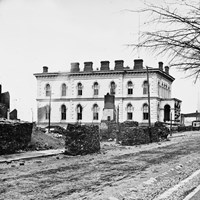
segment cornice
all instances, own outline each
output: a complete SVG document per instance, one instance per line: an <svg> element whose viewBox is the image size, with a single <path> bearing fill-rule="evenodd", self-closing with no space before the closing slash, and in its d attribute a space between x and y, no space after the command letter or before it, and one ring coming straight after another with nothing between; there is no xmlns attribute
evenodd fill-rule
<svg viewBox="0 0 200 200"><path fill-rule="evenodd" d="M104 97L95 98L91 97L88 97L84 98L53 98L52 97L51 102L63 102L78 101L104 101ZM115 97L115 100L134 100L134 101L138 100L142 100L146 99L145 100L149 98L147 97ZM36 101L45 102L49 102L49 99L41 98L37 98ZM163 100L158 97L150 97L151 100L155 99L159 100Z"/></svg>
<svg viewBox="0 0 200 200"><path fill-rule="evenodd" d="M176 101L183 102L179 99L175 98L161 98L161 101Z"/></svg>
<svg viewBox="0 0 200 200"><path fill-rule="evenodd" d="M127 69L119 71L114 70L104 71L94 71L88 72L82 71L74 73L70 72L59 72L41 73L36 73L33 75L37 78L40 77L42 78L63 76L74 77L92 76L109 75L117 75L122 74L120 75L133 74L147 74L146 69L137 70L131 69ZM148 70L150 74L153 73L157 73L166 78L172 82L176 79L175 78L163 71L158 68L149 68Z"/></svg>

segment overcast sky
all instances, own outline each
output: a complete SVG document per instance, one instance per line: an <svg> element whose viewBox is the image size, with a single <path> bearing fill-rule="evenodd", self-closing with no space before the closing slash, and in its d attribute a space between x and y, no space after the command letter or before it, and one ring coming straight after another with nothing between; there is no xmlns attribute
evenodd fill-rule
<svg viewBox="0 0 200 200"><path fill-rule="evenodd" d="M157 67L159 61L163 61L167 66L167 59L160 57L153 57L150 53L140 50L140 54L125 45L138 40L139 26L141 30L145 21L145 16L126 11L126 9L136 9L142 6L139 0L0 0L0 65L1 67L0 80L3 92L9 91L11 98L11 109L18 108L18 117L24 120L32 120L32 114L31 110L33 110L33 119L36 120L36 79L32 74L42 72L42 66L48 66L50 72L59 71L70 71L70 62L80 62L80 67L83 68L83 62L88 61L92 61L95 69L100 67L100 61L105 60L109 60L112 68L114 65L114 60L124 59L125 66L133 67L133 60L139 57L143 59L145 64L151 67ZM194 85L192 79L183 79L184 74L171 69L170 74L176 78L172 87L172 97L178 98L182 100L182 112L184 113L197 111L197 85Z"/></svg>

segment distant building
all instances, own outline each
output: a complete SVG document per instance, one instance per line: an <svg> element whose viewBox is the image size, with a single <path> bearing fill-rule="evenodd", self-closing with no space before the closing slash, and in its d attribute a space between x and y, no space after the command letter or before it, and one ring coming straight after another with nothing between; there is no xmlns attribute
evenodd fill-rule
<svg viewBox="0 0 200 200"><path fill-rule="evenodd" d="M192 113L187 113L183 114L182 112L181 117L181 123L187 126L190 125L192 125L192 122L195 121L200 121L200 112L197 111Z"/></svg>
<svg viewBox="0 0 200 200"><path fill-rule="evenodd" d="M7 119L11 117L11 119L17 119L17 111L16 109L14 110L10 113L10 96L9 92L6 92L2 93L2 86L0 83L0 118L5 118Z"/></svg>
<svg viewBox="0 0 200 200"><path fill-rule="evenodd" d="M101 64L100 70L93 70L93 62L85 62L83 71L80 71L79 63L71 63L71 68L70 72L48 72L48 67L43 67L43 72L34 74L37 80L37 109L38 113L37 122L39 126L47 126L49 121L49 111L51 111L50 119L51 125L61 125L65 126L69 123L74 123L78 122L87 123L100 123L107 112L107 120L109 116L108 107L105 112L104 103L104 96L108 93L114 96L115 110L119 106L119 122L127 121L137 121L141 124L147 124L150 116L152 124L157 121L165 122L169 122L172 116L173 123L174 122L180 123L181 100L171 97L172 82L175 80L169 73L169 68L167 65L163 70L163 63L160 61L157 68L149 68L150 98L150 107L151 111L149 117L148 108L148 91L147 72L143 65L143 59L135 59L133 68L124 67L124 60L115 60L114 70L110 70L109 61L102 61Z"/></svg>
<svg viewBox="0 0 200 200"><path fill-rule="evenodd" d="M10 115L10 119L12 120L16 120L17 118L17 110L15 109L11 111L9 115Z"/></svg>

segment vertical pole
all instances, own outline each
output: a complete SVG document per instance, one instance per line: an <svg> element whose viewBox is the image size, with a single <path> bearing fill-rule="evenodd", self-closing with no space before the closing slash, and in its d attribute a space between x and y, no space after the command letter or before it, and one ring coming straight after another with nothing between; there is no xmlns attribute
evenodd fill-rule
<svg viewBox="0 0 200 200"><path fill-rule="evenodd" d="M49 118L48 129L48 133L50 133L50 129L51 117L51 91L50 89L50 93L49 106Z"/></svg>
<svg viewBox="0 0 200 200"><path fill-rule="evenodd" d="M172 113L171 111L170 116L171 120L170 121L170 136L172 136Z"/></svg>
<svg viewBox="0 0 200 200"><path fill-rule="evenodd" d="M116 118L117 126L116 139L116 144L120 143L119 142L119 104L117 107L117 113Z"/></svg>
<svg viewBox="0 0 200 200"><path fill-rule="evenodd" d="M151 125L151 116L150 109L151 111L150 106L150 90L149 77L149 73L148 68L146 65L147 72L147 76L148 90L148 111L149 115L148 120L148 125L150 140L150 142L152 142L151 129L150 131Z"/></svg>

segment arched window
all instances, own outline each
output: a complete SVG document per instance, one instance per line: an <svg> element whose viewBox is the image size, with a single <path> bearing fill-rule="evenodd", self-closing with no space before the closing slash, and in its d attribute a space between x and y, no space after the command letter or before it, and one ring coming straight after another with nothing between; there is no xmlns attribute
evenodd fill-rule
<svg viewBox="0 0 200 200"><path fill-rule="evenodd" d="M65 83L62 84L61 96L66 96L66 90L67 88Z"/></svg>
<svg viewBox="0 0 200 200"><path fill-rule="evenodd" d="M143 86L143 94L147 94L148 92L148 82L146 81L144 81Z"/></svg>
<svg viewBox="0 0 200 200"><path fill-rule="evenodd" d="M130 80L128 83L128 93L129 95L133 94L133 84Z"/></svg>
<svg viewBox="0 0 200 200"><path fill-rule="evenodd" d="M148 104L144 104L143 107L143 120L148 120L149 118L148 108Z"/></svg>
<svg viewBox="0 0 200 200"><path fill-rule="evenodd" d="M160 97L160 81L158 81L158 97Z"/></svg>
<svg viewBox="0 0 200 200"><path fill-rule="evenodd" d="M82 120L82 111L83 109L81 105L79 103L77 106L77 120Z"/></svg>
<svg viewBox="0 0 200 200"><path fill-rule="evenodd" d="M82 94L82 88L83 88L81 83L78 83L77 88L78 86L78 96L81 96Z"/></svg>
<svg viewBox="0 0 200 200"><path fill-rule="evenodd" d="M98 120L98 106L99 105L95 104L93 106L93 120Z"/></svg>
<svg viewBox="0 0 200 200"><path fill-rule="evenodd" d="M127 120L132 120L133 118L133 108L131 104L129 103L127 106Z"/></svg>
<svg viewBox="0 0 200 200"><path fill-rule="evenodd" d="M110 85L110 93L111 95L115 95L115 90L116 86L114 81L112 81Z"/></svg>
<svg viewBox="0 0 200 200"><path fill-rule="evenodd" d="M66 120L66 107L67 106L63 105L61 107L61 120Z"/></svg>
<svg viewBox="0 0 200 200"><path fill-rule="evenodd" d="M51 91L50 84L46 84L46 89L45 87L46 92L46 96L50 96L51 95Z"/></svg>
<svg viewBox="0 0 200 200"><path fill-rule="evenodd" d="M96 81L93 86L94 91L94 95L98 95L98 83Z"/></svg>

